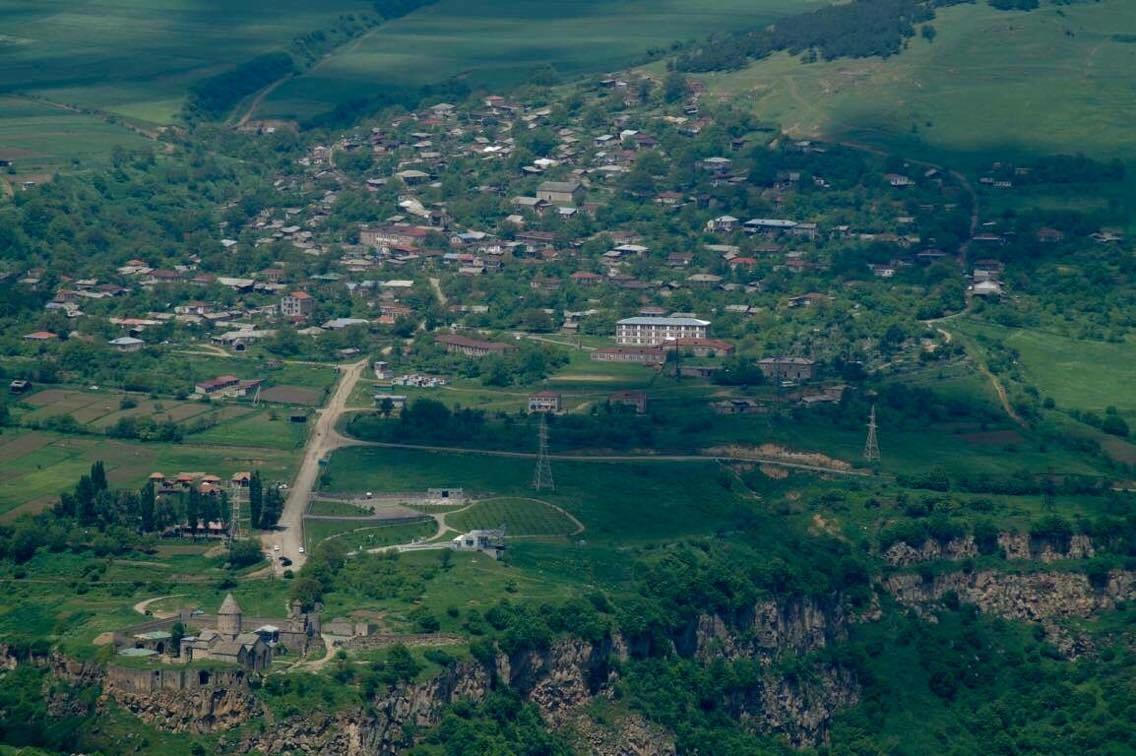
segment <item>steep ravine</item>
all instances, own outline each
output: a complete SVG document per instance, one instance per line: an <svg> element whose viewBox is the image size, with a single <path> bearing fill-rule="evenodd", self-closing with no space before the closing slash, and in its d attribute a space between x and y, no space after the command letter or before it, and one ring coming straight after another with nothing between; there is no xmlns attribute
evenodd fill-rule
<svg viewBox="0 0 1136 756"><path fill-rule="evenodd" d="M629 643L617 633L596 644L572 639L556 642L549 649L498 656L493 670L474 662L461 663L428 682L401 686L371 702L371 711L344 712L335 716L302 717L275 723L270 733L248 737L240 743L240 751L289 751L364 754L390 754L407 745L402 735L407 724L423 728L437 724L446 705L462 698L481 700L496 685L507 685L537 706L549 725L578 733L593 754L673 754L674 744L667 732L633 715L602 733L585 720L580 709L597 697L610 696L618 676L613 663L630 658ZM825 647L845 636L845 613L836 601L822 603L801 599L784 603L762 602L728 623L720 617L701 616L672 641L675 652L705 661L721 653L732 659L753 658L772 661L783 653L799 654ZM824 741L829 721L835 712L858 701L859 686L848 672L833 668L818 669L808 680L784 677L771 670L757 685L727 702L731 712L752 732L779 735L800 746Z"/></svg>
<svg viewBox="0 0 1136 756"><path fill-rule="evenodd" d="M96 709L112 701L152 725L167 732L218 733L227 752L390 754L409 746L407 732L420 732L439 723L447 705L463 699L482 700L497 686L508 686L537 707L549 725L569 734L582 749L595 754L674 754L675 743L667 730L632 713L601 725L588 718L586 704L613 696L621 667L646 653L646 643L614 633L597 642L563 638L545 649L498 655L492 665L472 661L460 662L427 681L395 686L363 705L334 713L307 713L276 720L240 672L182 688L165 685L139 686L140 670L122 670L70 659L56 653L43 657L17 657L15 651L0 644L0 673L23 663L46 667L51 673L45 688L51 710L60 715L95 713L71 691L101 689ZM780 738L798 747L824 744L834 715L860 700L861 686L850 671L828 663L814 663L807 674L782 675L777 661L802 657L845 641L851 624L874 621L890 602L924 614L953 601L974 604L982 612L1014 620L1042 623L1060 649L1071 657L1087 650L1081 640L1062 633L1061 620L1092 616L1136 597L1136 572L1114 571L1095 586L1085 574L1049 567L1037 572L1024 565L1018 570L960 570L920 574L900 568L876 583L880 601L854 612L841 596L764 600L729 615L705 614L693 618L654 649L707 664L716 659L759 661L766 671L751 688L730 694L723 706L749 731ZM1091 554L1091 543L1074 543L1059 552L1004 538L1002 546L1008 554L1029 554L1034 568L1055 558L1076 559ZM951 546L923 546L920 556L938 551L939 559L965 559L971 548L965 541ZM251 721L265 722L263 727L240 727Z"/></svg>

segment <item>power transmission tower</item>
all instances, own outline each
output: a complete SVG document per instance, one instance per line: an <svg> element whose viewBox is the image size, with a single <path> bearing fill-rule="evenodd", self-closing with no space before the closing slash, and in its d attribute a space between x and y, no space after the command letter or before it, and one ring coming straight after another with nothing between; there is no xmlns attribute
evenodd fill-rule
<svg viewBox="0 0 1136 756"><path fill-rule="evenodd" d="M239 485L232 488L233 494L231 503L230 542L239 539L241 534L240 527L241 493L242 489Z"/></svg>
<svg viewBox="0 0 1136 756"><path fill-rule="evenodd" d="M533 488L538 491L547 489L556 490L551 470L548 447L548 431L545 413L541 413L540 423L538 432L539 446L538 458L533 480Z"/></svg>
<svg viewBox="0 0 1136 756"><path fill-rule="evenodd" d="M869 461L880 461L880 455L877 434L876 407L873 403L871 410L868 426L868 431L863 454L865 459Z"/></svg>

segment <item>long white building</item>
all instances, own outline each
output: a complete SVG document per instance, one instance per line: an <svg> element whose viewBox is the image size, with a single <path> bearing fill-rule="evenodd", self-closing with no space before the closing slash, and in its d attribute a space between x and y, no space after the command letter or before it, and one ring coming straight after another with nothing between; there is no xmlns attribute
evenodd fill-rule
<svg viewBox="0 0 1136 756"><path fill-rule="evenodd" d="M616 343L621 346L656 346L679 339L692 338L707 338L710 322L690 317L633 317L616 322Z"/></svg>

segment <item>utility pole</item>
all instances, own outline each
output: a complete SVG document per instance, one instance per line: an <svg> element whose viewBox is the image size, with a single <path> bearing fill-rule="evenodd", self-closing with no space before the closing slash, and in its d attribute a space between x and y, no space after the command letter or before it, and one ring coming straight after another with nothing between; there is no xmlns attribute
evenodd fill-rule
<svg viewBox="0 0 1136 756"><path fill-rule="evenodd" d="M542 412L538 431L539 447L538 458L534 474L533 483L534 490L556 490L551 470L548 447L548 431L545 413Z"/></svg>
<svg viewBox="0 0 1136 756"><path fill-rule="evenodd" d="M864 448L863 456L868 461L877 462L881 460L877 434L876 407L873 403L871 410L868 426L868 432Z"/></svg>

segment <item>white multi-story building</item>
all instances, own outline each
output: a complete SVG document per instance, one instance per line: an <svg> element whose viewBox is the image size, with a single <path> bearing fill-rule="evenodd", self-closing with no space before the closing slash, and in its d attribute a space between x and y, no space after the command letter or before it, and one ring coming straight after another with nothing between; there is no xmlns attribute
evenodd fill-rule
<svg viewBox="0 0 1136 756"><path fill-rule="evenodd" d="M656 346L679 339L695 338L704 339L708 334L709 321L688 317L633 317L618 321L616 325L616 343L621 346Z"/></svg>

